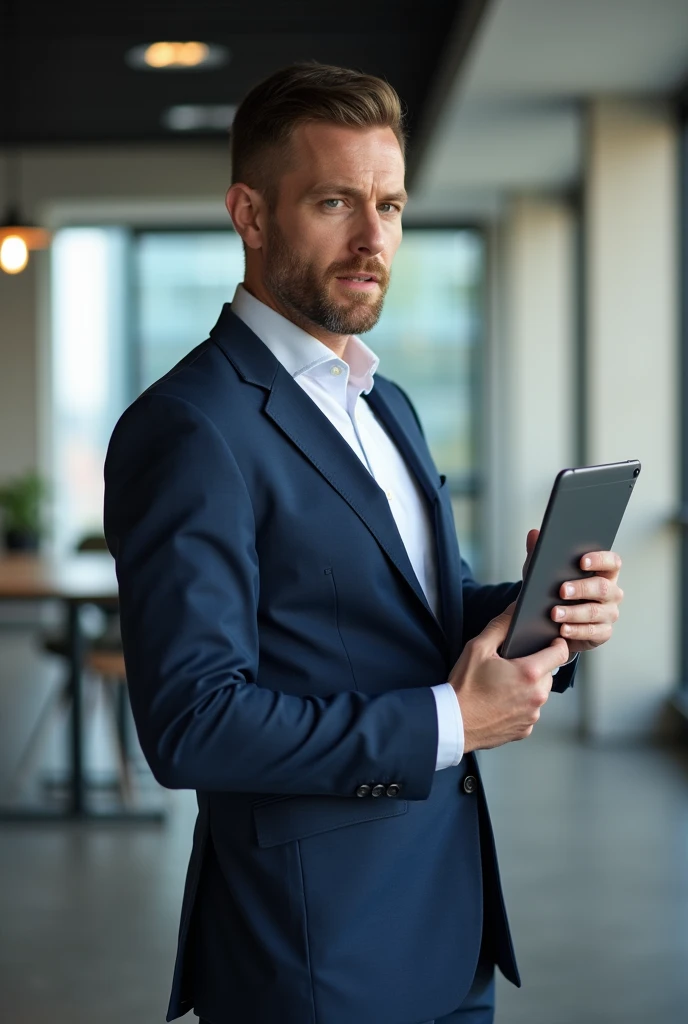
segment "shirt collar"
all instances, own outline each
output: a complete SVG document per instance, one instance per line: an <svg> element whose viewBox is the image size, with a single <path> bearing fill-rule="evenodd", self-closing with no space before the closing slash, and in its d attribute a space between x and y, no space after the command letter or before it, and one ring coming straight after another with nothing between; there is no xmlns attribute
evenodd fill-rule
<svg viewBox="0 0 688 1024"><path fill-rule="evenodd" d="M369 394L374 385L374 375L380 362L378 356L355 335L350 335L341 359L324 344L254 296L239 283L236 289L231 305L232 312L240 318L260 339L293 377L305 376L317 380L327 390L337 395L344 405L349 384L359 393Z"/></svg>

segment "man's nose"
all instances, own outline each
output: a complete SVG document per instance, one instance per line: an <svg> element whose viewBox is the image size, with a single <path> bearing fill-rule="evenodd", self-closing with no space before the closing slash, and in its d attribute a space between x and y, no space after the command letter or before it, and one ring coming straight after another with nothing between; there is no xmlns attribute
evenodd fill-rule
<svg viewBox="0 0 688 1024"><path fill-rule="evenodd" d="M350 248L353 253L363 256L377 256L384 250L384 238L379 216L376 211L374 214L366 214L362 219L358 230L351 240Z"/></svg>

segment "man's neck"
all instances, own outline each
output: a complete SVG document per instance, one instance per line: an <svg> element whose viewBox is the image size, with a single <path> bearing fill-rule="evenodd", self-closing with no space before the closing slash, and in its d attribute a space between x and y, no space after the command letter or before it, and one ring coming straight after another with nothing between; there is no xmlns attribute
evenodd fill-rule
<svg viewBox="0 0 688 1024"><path fill-rule="evenodd" d="M331 349L339 358L344 359L343 355L349 340L349 335L336 335L327 331L291 310L282 306L265 287L262 282L245 281L241 282L245 290L255 298Z"/></svg>

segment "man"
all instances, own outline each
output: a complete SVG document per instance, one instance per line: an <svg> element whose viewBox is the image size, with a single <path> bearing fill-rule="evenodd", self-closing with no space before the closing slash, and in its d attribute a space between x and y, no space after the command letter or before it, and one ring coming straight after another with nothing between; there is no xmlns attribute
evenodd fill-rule
<svg viewBox="0 0 688 1024"><path fill-rule="evenodd" d="M135 402L116 426L106 462L105 530L120 582L122 633L132 705L144 753L162 785L198 790L199 813L183 906L177 963L168 1021L192 1009L210 1024L486 1024L493 1019L493 965L519 985L475 751L529 736L555 679L560 691L571 683L575 654L606 641L619 611L618 556L590 553L597 575L572 584L587 603L562 607L562 638L532 657L505 662L498 655L519 585L480 586L460 557L445 479L438 475L412 404L403 391L377 372L378 358L358 337L378 321L401 233L404 192L404 141L398 97L386 82L354 71L308 63L287 68L256 87L239 107L233 128L233 178L226 205L246 249L246 275L209 338Z"/></svg>

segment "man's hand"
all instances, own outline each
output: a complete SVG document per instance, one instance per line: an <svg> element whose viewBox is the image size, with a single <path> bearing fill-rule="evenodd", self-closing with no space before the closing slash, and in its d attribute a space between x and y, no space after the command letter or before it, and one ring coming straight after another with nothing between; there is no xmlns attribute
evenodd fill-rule
<svg viewBox="0 0 688 1024"><path fill-rule="evenodd" d="M622 563L620 556L613 552L599 551L586 554L581 558L580 567L585 570L595 572L594 576L564 583L560 590L560 598L570 600L582 600L586 603L574 605L557 605L552 610L551 617L556 622L562 623L560 632L568 644L571 655L593 649L604 643L611 637L613 624L619 619L619 607L624 595L617 582ZM530 530L526 539L527 556L524 566L524 577L539 534L539 530Z"/></svg>
<svg viewBox="0 0 688 1024"><path fill-rule="evenodd" d="M566 663L569 657L568 644L560 638L555 639L550 646L528 657L506 660L496 653L506 636L515 605L514 603L489 623L482 633L467 643L449 678L459 701L464 726L465 752L494 747L529 736L540 715L540 709L548 699L552 684L552 671Z"/></svg>

